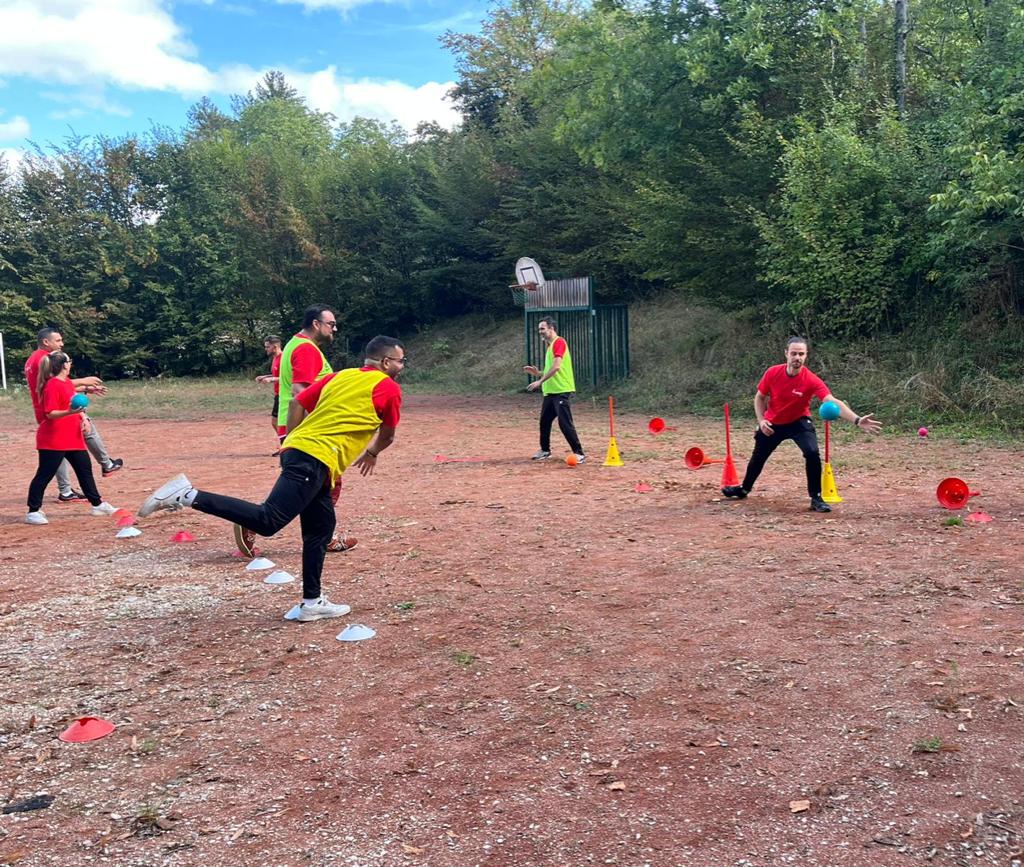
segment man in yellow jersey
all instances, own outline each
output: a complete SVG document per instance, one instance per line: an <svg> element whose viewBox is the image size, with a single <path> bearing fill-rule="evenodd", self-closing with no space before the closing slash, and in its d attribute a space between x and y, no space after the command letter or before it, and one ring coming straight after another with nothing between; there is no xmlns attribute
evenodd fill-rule
<svg viewBox="0 0 1024 867"><path fill-rule="evenodd" d="M574 425L570 404L570 395L576 391L571 357L566 341L557 334L557 323L552 317L545 317L538 323L538 333L547 346L544 373L531 364L523 368L526 373L540 378L528 384L528 391L542 390L544 397L540 419L540 450L531 458L537 462L551 457L551 431L553 422L557 416L560 429L580 465L585 461L585 455Z"/></svg>
<svg viewBox="0 0 1024 867"><path fill-rule="evenodd" d="M349 614L350 606L331 603L321 590L323 562L336 524L331 492L338 478L352 464L365 476L373 473L379 454L393 442L400 415L401 389L395 381L406 365L403 343L392 337L377 336L366 345L364 366L328 375L290 400L287 421L288 433L282 445L281 474L265 502L259 504L196 489L182 473L164 485L145 501L137 514L143 518L159 510L173 510L188 507L234 522L260 535L270 537L299 516L303 541L302 566L303 594L296 619L303 622Z"/></svg>
<svg viewBox="0 0 1024 867"><path fill-rule="evenodd" d="M277 428L280 442L285 439L289 400L309 386L332 373L332 369L324 353L334 340L338 327L336 316L329 307L321 304L310 305L303 313L302 329L291 338L281 351L278 369L278 389L286 398L277 404ZM250 557L255 555L255 536L237 523L233 529L236 544L241 552ZM354 537L341 537L336 532L328 546L328 551L335 552L347 551L358 543ZM337 503L340 493L340 484L332 492L333 501Z"/></svg>

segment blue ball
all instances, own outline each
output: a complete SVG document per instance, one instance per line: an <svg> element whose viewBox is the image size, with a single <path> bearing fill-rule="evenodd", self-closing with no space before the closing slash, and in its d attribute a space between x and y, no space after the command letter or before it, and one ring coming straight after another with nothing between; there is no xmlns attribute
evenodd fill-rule
<svg viewBox="0 0 1024 867"><path fill-rule="evenodd" d="M822 419L828 421L834 420L840 417L840 406L836 403L832 401L827 401L822 403L819 409L819 414Z"/></svg>
<svg viewBox="0 0 1024 867"><path fill-rule="evenodd" d="M75 394L71 400L70 405L71 410L75 410L88 407L89 403L89 398L84 394Z"/></svg>

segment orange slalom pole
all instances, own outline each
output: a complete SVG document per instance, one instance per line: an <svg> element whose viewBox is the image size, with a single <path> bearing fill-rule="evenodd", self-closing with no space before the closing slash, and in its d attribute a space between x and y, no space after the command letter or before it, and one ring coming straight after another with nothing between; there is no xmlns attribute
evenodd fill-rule
<svg viewBox="0 0 1024 867"><path fill-rule="evenodd" d="M609 415L610 431L610 435L613 439L615 437L614 420L614 400L613 396L609 396Z"/></svg>

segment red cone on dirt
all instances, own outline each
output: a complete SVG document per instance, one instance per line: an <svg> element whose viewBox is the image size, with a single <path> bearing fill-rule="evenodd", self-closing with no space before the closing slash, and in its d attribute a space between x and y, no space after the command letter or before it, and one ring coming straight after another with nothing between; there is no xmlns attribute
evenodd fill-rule
<svg viewBox="0 0 1024 867"><path fill-rule="evenodd" d="M190 532L182 530L175 534L170 538L173 543L179 543L194 542L195 538Z"/></svg>
<svg viewBox="0 0 1024 867"><path fill-rule="evenodd" d="M967 519L968 521L976 523L988 523L993 521L992 515L979 511L968 514Z"/></svg>
<svg viewBox="0 0 1024 867"><path fill-rule="evenodd" d="M650 492L654 489L649 483L643 482L638 482L633 490L638 493L645 493Z"/></svg>
<svg viewBox="0 0 1024 867"><path fill-rule="evenodd" d="M980 492L970 490L966 482L956 477L949 477L940 482L935 493L940 505L949 510L958 510L964 507L970 497L977 496Z"/></svg>
<svg viewBox="0 0 1024 867"><path fill-rule="evenodd" d="M730 414L729 405L725 403L723 407L724 413L725 430L726 440L726 457L724 463L721 481L721 487L734 487L740 484L732 454L731 445L731 435Z"/></svg>
<svg viewBox="0 0 1024 867"><path fill-rule="evenodd" d="M115 726L107 721L94 717L85 717L78 719L57 736L62 741L72 743L86 742L104 737L115 730Z"/></svg>
<svg viewBox="0 0 1024 867"><path fill-rule="evenodd" d="M126 516L130 516L132 513L128 510L124 508L119 508L110 516L116 519L120 519Z"/></svg>
<svg viewBox="0 0 1024 867"><path fill-rule="evenodd" d="M701 448L695 446L687 450L684 456L684 462L687 467L692 470L698 470L705 466L716 463L722 463L724 459L712 459L707 457Z"/></svg>
<svg viewBox="0 0 1024 867"><path fill-rule="evenodd" d="M119 516L116 525L120 528L132 526L136 524L137 520L133 514L122 509L123 514Z"/></svg>

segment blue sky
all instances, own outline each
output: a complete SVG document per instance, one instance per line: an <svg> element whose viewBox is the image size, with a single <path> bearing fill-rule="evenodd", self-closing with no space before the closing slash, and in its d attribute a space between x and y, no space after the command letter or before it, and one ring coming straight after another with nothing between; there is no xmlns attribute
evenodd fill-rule
<svg viewBox="0 0 1024 867"><path fill-rule="evenodd" d="M267 69L281 69L312 106L347 120L359 115L397 121L409 129L422 119L453 126L457 117L444 96L454 78L454 60L437 39L446 30L477 32L488 5L457 0L177 0L0 0L0 150L12 164L35 142L44 147L73 135L121 135L148 130L154 123L178 129L184 125L188 108L205 94L227 109L231 94L248 92Z"/></svg>

